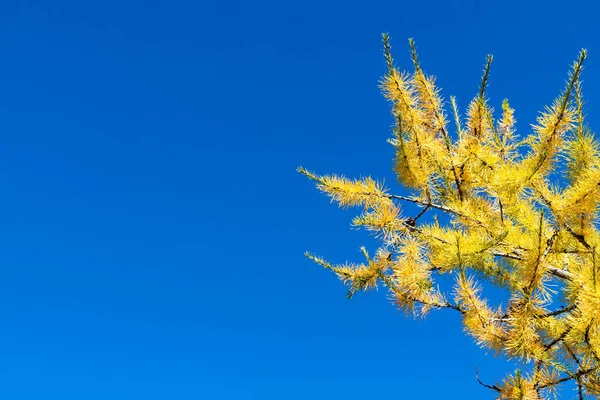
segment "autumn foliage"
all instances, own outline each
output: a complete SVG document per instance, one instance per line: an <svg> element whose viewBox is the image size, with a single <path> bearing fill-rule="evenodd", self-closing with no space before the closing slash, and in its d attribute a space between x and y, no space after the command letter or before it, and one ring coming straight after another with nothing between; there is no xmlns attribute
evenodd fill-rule
<svg viewBox="0 0 600 400"><path fill-rule="evenodd" d="M542 111L531 131L520 137L516 134L514 111L505 99L497 120L486 96L486 89L492 58L487 59L480 89L461 117L455 98L446 105L432 77L421 70L414 43L410 41L414 69L411 74L398 70L391 55L388 35L382 35L387 71L380 84L384 95L390 101L395 124L390 144L395 148L394 170L405 194L394 194L373 178L352 180L338 175L318 175L301 168L300 172L315 181L318 188L343 207L359 207L363 210L353 221L353 225L375 232L382 245L370 256L363 247L364 261L358 264L335 265L313 254L307 256L336 274L349 288L349 295L380 286L387 288L394 303L402 310L420 317L439 309L454 310L462 320L465 330L479 346L507 356L524 366L496 384L483 384L496 393L499 399L542 399L559 396L564 382L576 383L579 398L600 396L600 233L597 227L600 196L600 146L585 123L580 78L586 51L582 51L573 65L565 88L551 105ZM494 303L485 291L493 285L504 291L505 299ZM415 203L421 208L417 216L403 215L401 203ZM448 286L437 282L440 275L451 275L455 284Z"/></svg>

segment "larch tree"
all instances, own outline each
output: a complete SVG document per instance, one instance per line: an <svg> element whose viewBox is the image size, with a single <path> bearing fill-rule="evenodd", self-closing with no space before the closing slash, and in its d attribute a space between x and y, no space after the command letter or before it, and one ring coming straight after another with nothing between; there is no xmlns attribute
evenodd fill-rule
<svg viewBox="0 0 600 400"><path fill-rule="evenodd" d="M387 72L380 83L383 93L391 103L394 120L393 136L389 141L395 150L394 170L406 194L392 194L379 182L369 177L354 180L338 175L318 175L301 167L299 171L314 181L319 189L342 207L359 207L363 212L352 221L354 226L374 232L382 245L371 255L363 248L363 263L336 265L308 252L308 257L334 273L347 285L349 298L359 291L385 286L397 307L418 317L439 309L454 310L462 320L465 330L479 346L516 361L520 368L496 384L479 383L496 393L498 399L543 399L560 396L565 382L574 382L579 399L600 397L600 233L598 229L598 203L600 199L600 147L584 120L580 75L587 51L582 50L573 65L563 91L538 117L530 132L521 139L516 135L514 111L505 99L501 114L497 120L485 94L492 58L488 55L480 88L461 119L455 98L451 97L448 111L433 78L422 71L412 39L410 43L414 71L408 74L396 68L390 50L389 36L384 33L383 41ZM496 304L484 293L494 285L507 297ZM421 212L412 216L403 215L401 203L418 204ZM454 283L445 285L437 281L441 275L449 275Z"/></svg>

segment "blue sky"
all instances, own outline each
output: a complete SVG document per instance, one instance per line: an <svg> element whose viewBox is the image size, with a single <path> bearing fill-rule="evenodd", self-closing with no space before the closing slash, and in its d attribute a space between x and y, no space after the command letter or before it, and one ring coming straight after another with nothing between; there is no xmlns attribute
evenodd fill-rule
<svg viewBox="0 0 600 400"><path fill-rule="evenodd" d="M595 26L599 9L591 2L396 2L309 1L205 1L3 2L0 6L0 216L0 398L13 399L380 399L457 399L494 397L474 381L474 368L479 365L481 378L493 383L505 373L504 364L479 350L462 334L457 316L441 310L426 320L404 319L388 302L383 291L361 295L348 302L337 279L302 257L307 249L337 261L360 260L359 245L373 243L366 234L348 229L353 212L336 208L295 171L298 164L317 171L383 178L399 194L391 169L390 114L376 84L386 68L381 54L380 33L390 32L397 64L409 67L407 38L415 37L425 71L436 74L445 96L456 95L463 110L476 92L486 54L495 54L488 92L496 109L507 96L516 109L521 131L525 133L539 111L560 92L569 66L583 46L591 51L583 77L592 128L600 123L594 113L600 101L600 43Z"/></svg>

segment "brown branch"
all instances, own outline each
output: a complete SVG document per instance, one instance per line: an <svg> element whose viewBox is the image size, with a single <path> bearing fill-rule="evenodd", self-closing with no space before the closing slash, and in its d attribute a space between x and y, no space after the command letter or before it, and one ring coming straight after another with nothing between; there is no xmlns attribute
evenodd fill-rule
<svg viewBox="0 0 600 400"><path fill-rule="evenodd" d="M590 244L586 241L584 236L580 234L577 234L567 223L563 223L568 232L584 246L587 250L591 252L592 248Z"/></svg>
<svg viewBox="0 0 600 400"><path fill-rule="evenodd" d="M567 280L572 280L573 278L573 274L565 270L560 269L555 267L547 267L548 272L553 275L560 278Z"/></svg>
<svg viewBox="0 0 600 400"><path fill-rule="evenodd" d="M572 329L572 326L568 326L562 334L554 340L544 345L543 346L545 354L550 350L558 343L564 340L564 339ZM533 385L539 390L540 388L538 387L539 381L539 372L544 361L540 359L536 364L535 371L536 383Z"/></svg>
<svg viewBox="0 0 600 400"><path fill-rule="evenodd" d="M579 359L573 351L568 344L564 343L563 344L569 354L574 360L579 367L581 368L581 362Z"/></svg>
<svg viewBox="0 0 600 400"><path fill-rule="evenodd" d="M590 341L589 334L592 324L591 322L586 329L584 339L590 350L597 362L600 362L600 357L599 355L594 348Z"/></svg>
<svg viewBox="0 0 600 400"><path fill-rule="evenodd" d="M444 303L434 303L428 302L424 300L409 296L406 296L406 293L402 293L396 286L392 281L388 275L380 274L379 276L387 287L398 296L405 296L414 302L428 306L440 309L445 308L452 309L461 313L462 315L466 312L458 306L453 304L446 300Z"/></svg>
<svg viewBox="0 0 600 400"><path fill-rule="evenodd" d="M472 217L450 208L449 207L428 201L421 200L417 198L391 194L385 194L384 196L392 199L396 199L406 201L440 210L448 213L453 214L459 217L469 219L475 222L487 230L489 230L482 222Z"/></svg>
<svg viewBox="0 0 600 400"><path fill-rule="evenodd" d="M551 237L547 242L547 246L541 258L540 262L542 262L547 256L551 250L552 247L560 231L560 226L559 226L557 227L556 227Z"/></svg>
<svg viewBox="0 0 600 400"><path fill-rule="evenodd" d="M521 257L517 255L506 253L492 252L491 254L495 256L506 258L508 258L518 260L522 260L522 257Z"/></svg>
<svg viewBox="0 0 600 400"><path fill-rule="evenodd" d="M407 222L408 225L415 226L417 221L431 206L429 204L423 208L419 213L418 215L413 218L409 218Z"/></svg>
<svg viewBox="0 0 600 400"><path fill-rule="evenodd" d="M550 252L553 245L562 227L559 226L555 228L552 236L547 242L547 246L538 263L544 262L543 261L547 256ZM553 275L567 280L572 280L573 276L569 272L553 267L548 267L549 272Z"/></svg>
<svg viewBox="0 0 600 400"><path fill-rule="evenodd" d="M537 388L543 389L549 387L572 380L573 379L577 379L586 375L592 372L598 368L599 367L592 367L584 370L580 370L576 373L569 376L558 379L554 381L549 382L542 385L537 386Z"/></svg>
<svg viewBox="0 0 600 400"><path fill-rule="evenodd" d="M551 342L548 343L544 345L544 350L547 351L551 349L555 345L563 340L573 328L572 326L568 326L562 334Z"/></svg>
<svg viewBox="0 0 600 400"><path fill-rule="evenodd" d="M498 386L494 385L489 385L482 382L479 378L478 371L478 367L476 367L476 379L479 384L491 390L498 392L502 391L501 390Z"/></svg>
<svg viewBox="0 0 600 400"><path fill-rule="evenodd" d="M427 201L424 201L417 198L391 194L385 194L384 196L392 199L396 199L410 202L423 205L424 206L428 206L432 208L438 209L442 211L454 214L458 216L468 218L468 216L451 209L448 207L438 204Z"/></svg>
<svg viewBox="0 0 600 400"><path fill-rule="evenodd" d="M581 369L582 365L580 360L579 359L570 347L565 343L563 343L564 346L567 351L576 363L579 369ZM578 392L579 400L583 400L584 399L583 394L583 387L581 377L576 377Z"/></svg>
<svg viewBox="0 0 600 400"><path fill-rule="evenodd" d="M537 318L546 318L555 316L565 313L573 311L576 307L575 305L570 305L572 306L562 308L548 313L542 315Z"/></svg>

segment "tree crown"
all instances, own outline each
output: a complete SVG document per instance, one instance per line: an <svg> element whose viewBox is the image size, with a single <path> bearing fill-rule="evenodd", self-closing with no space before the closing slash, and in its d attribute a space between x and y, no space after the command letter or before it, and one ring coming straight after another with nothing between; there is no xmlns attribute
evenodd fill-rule
<svg viewBox="0 0 600 400"><path fill-rule="evenodd" d="M531 133L521 139L516 135L514 110L504 100L500 119L496 119L485 92L493 57L488 56L479 90L467 109L465 118L460 116L455 98L451 97L449 114L433 77L424 73L420 65L414 42L409 40L414 68L412 73L402 72L394 65L388 34L383 34L383 41L387 72L381 82L382 91L391 104L395 124L390 142L395 150L394 170L401 185L409 191L408 195L391 194L382 184L371 178L353 180L337 175L317 175L301 167L299 171L316 182L318 188L343 207L359 207L364 210L352 221L353 225L374 232L382 244L372 256L362 247L365 261L359 264L335 265L308 252L308 257L336 274L349 287L348 296L383 284L399 309L422 317L432 310L449 309L459 312L466 331L478 345L518 361L525 366L495 385L482 384L497 393L499 399L541 399L556 395L563 382L574 381L580 397L600 395L600 236L597 226L597 205L600 200L600 163L599 144L585 122L580 76L587 53L583 49L573 64L565 87L556 100L539 115ZM484 291L493 284L506 293L506 301L494 305ZM418 215L408 217L400 210L403 202L415 203L422 208ZM455 279L452 287L439 286L437 278L448 273ZM425 222L424 213L443 213L446 218ZM453 118L454 132L450 132L449 115ZM555 174L560 175L559 184L550 179Z"/></svg>

